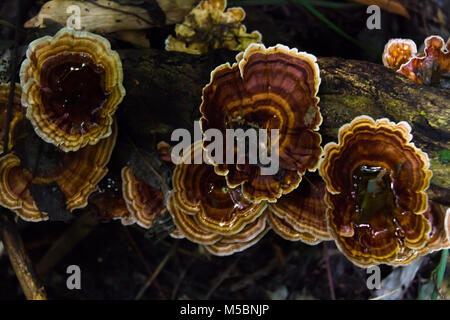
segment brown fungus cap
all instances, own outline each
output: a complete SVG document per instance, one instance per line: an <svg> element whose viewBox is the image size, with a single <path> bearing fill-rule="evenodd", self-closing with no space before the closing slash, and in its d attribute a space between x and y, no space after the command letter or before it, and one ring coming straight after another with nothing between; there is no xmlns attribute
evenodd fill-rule
<svg viewBox="0 0 450 320"><path fill-rule="evenodd" d="M262 175L260 165L250 164L247 158L245 164L229 165L216 164L215 172L225 176L229 187L242 186L242 193L253 202L265 200L274 202L283 194L289 193L298 186L305 171L315 171L322 151L320 134L316 132L319 128L322 119L318 105L319 100L316 96L320 82L319 69L314 56L282 45L266 48L262 45L252 44L246 51L237 55L237 62L231 66L227 63L216 68L211 75L211 81L203 90L203 99L200 109L202 114L201 125L203 133L210 129L217 129L226 137L226 129L266 129L269 137L272 129L279 129L278 143L279 169L275 175ZM233 151L236 163L236 150L227 150L224 142L224 155ZM209 153L210 144L204 141L204 149ZM271 147L276 141L269 141Z"/></svg>
<svg viewBox="0 0 450 320"><path fill-rule="evenodd" d="M331 238L328 229L326 217L326 212L327 206L324 198L327 193L325 183L321 177L317 174L310 173L305 176L299 187L290 193L282 197L275 203L269 205L270 210L280 219L292 229L298 233L307 233L320 240L330 240Z"/></svg>
<svg viewBox="0 0 450 320"><path fill-rule="evenodd" d="M267 232L271 226L266 222L267 218L267 211L263 213L253 222L246 225L242 230L235 234L226 236L206 230L198 222L194 216L181 212L173 200L173 193L168 198L168 208L172 215L176 228L171 234L171 237L179 239L186 238L196 243L204 245L211 254L219 256L227 256L244 250L256 244Z"/></svg>
<svg viewBox="0 0 450 320"><path fill-rule="evenodd" d="M175 168L172 179L174 189L171 191L173 204L180 212L188 215L192 215L197 224L203 229L226 236L235 234L239 232L248 224L256 220L263 212L267 205L265 202L257 203L252 203L243 196L240 188L229 188L226 183L224 177L215 174L213 166L207 163L199 164L186 164L186 160ZM191 148L191 153L185 156L194 158L196 153L203 153L201 142L197 141Z"/></svg>
<svg viewBox="0 0 450 320"><path fill-rule="evenodd" d="M163 193L144 182L135 175L132 168L128 167L124 167L121 172L122 180L122 192L128 209L134 218L137 224L144 228L150 228L155 218L163 214L166 210L164 202L165 201Z"/></svg>
<svg viewBox="0 0 450 320"><path fill-rule="evenodd" d="M94 145L100 140L109 136L112 131L113 116L118 106L125 94L125 90L122 84L123 74L121 61L117 52L111 50L110 44L105 38L89 32L72 30L64 27L54 37L46 36L32 42L29 46L27 52L27 58L21 66L20 75L22 90L22 103L27 109L26 115L33 125L36 132L44 141L55 145L64 151L75 151L89 144Z"/></svg>
<svg viewBox="0 0 450 320"><path fill-rule="evenodd" d="M213 49L223 48L231 50L240 51L244 50L252 43L260 43L262 39L261 35L257 30L247 34L245 25L241 24L245 17L245 11L240 7L225 9L227 5L226 0L204 0L199 3L186 17L183 23L179 24L175 27L176 37L170 35L166 40L166 50L184 52L191 54L204 54Z"/></svg>
<svg viewBox="0 0 450 320"><path fill-rule="evenodd" d="M101 222L109 223L112 220L120 220L123 226L131 225L136 222L135 218L129 211L122 193L122 183L120 174L109 172L102 181L99 182L97 191L94 192L89 198L89 208L92 208Z"/></svg>
<svg viewBox="0 0 450 320"><path fill-rule="evenodd" d="M186 157L194 158L196 154L203 152L201 142L199 141L192 146L189 155L184 156L183 163L176 166L172 179L174 188L168 198L167 205L176 226L176 230L172 236L178 238L185 237L191 241L205 245L208 251L216 255L229 255L247 248L256 243L267 232L266 215L265 210L268 205L264 202L254 204L244 198L239 188L232 189L227 186L224 177L215 174L213 166L207 163L199 164L187 164Z"/></svg>
<svg viewBox="0 0 450 320"><path fill-rule="evenodd" d="M76 152L66 153L62 154L57 164L48 168L43 172L38 172L33 175L30 170L23 166L19 157L13 153L8 154L0 159L0 204L14 211L23 219L29 221L39 221L48 219L48 214L45 212L40 212L29 190L29 186L33 184L47 184L56 183L65 197L66 209L72 211L76 209L85 207L87 205L89 196L98 189L98 183L106 174L108 170L106 166L110 159L115 144L117 133L117 126L113 123L113 133L107 138L102 140L95 146L90 145Z"/></svg>
<svg viewBox="0 0 450 320"><path fill-rule="evenodd" d="M254 245L262 239L267 233L270 229L270 225L266 223L266 215L264 214L258 218L258 220L251 224L246 226L241 232L236 235L229 237L225 237L219 241L211 245L205 245L205 248L212 254L219 256L228 256L238 252L241 252L249 248ZM247 235L251 235L250 237Z"/></svg>
<svg viewBox="0 0 450 320"><path fill-rule="evenodd" d="M427 210L427 196L425 192L429 185L432 173L429 169L429 157L411 143L412 136L410 132L411 128L407 122L394 123L386 119L374 120L367 116L359 116L339 130L339 143L330 143L325 146L325 154L320 166L320 172L326 183L329 194L325 198L328 206L327 215L329 230L340 250L355 264L364 267L382 263L389 264L399 264L406 263L414 252L424 247L428 241L431 227L423 213Z"/></svg>
<svg viewBox="0 0 450 320"><path fill-rule="evenodd" d="M39 221L48 220L48 216L46 212L41 212L38 208L28 188L29 183L31 183L32 179L31 173L22 167L19 158L12 153L10 153L0 158L0 205L13 211L24 220L36 222Z"/></svg>
<svg viewBox="0 0 450 320"><path fill-rule="evenodd" d="M412 40L408 39L391 39L385 46L384 51L382 57L383 64L387 67L396 71L399 70L402 65L408 62L411 58L415 56L417 52L416 44Z"/></svg>
<svg viewBox="0 0 450 320"><path fill-rule="evenodd" d="M278 217L274 212L269 212L268 217L269 224L272 228L276 234L287 240L294 241L301 241L305 243L311 245L319 244L322 240L307 232L302 232L297 230L293 228L291 224L289 223L283 218Z"/></svg>
<svg viewBox="0 0 450 320"><path fill-rule="evenodd" d="M446 88L450 88L450 84L449 80L450 74L450 39L448 40L446 45L442 38L438 36L430 36L425 41L425 45L424 54L413 57L399 68L398 72L406 76L415 82L421 84L429 85Z"/></svg>
<svg viewBox="0 0 450 320"><path fill-rule="evenodd" d="M423 249L419 250L421 255L427 254L436 251L443 249L450 248L450 231L449 227L450 219L450 208L445 208L441 205L433 201L429 201L428 208L424 215L431 225L431 230L429 239L426 245Z"/></svg>

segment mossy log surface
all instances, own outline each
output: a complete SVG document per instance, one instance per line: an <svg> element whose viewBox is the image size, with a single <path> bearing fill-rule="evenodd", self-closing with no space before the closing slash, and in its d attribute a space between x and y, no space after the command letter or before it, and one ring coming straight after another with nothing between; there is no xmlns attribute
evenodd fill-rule
<svg viewBox="0 0 450 320"><path fill-rule="evenodd" d="M450 149L450 135L448 122L450 118L450 90L419 85L381 65L360 61L348 60L337 58L318 58L322 80L319 93L320 100L319 104L324 120L320 130L325 142L336 141L339 128L359 115L369 115L376 119L386 117L395 122L406 121L412 126L413 142L429 155L433 172L432 185L430 192L431 198L448 205L450 192L449 169L444 156ZM200 115L198 110L201 102L202 88L210 81L210 73L217 65L227 62L233 63L236 52L218 51L206 56L196 56L148 49L150 50L128 50L120 51L125 75L124 82L127 94L118 111L120 133L116 154L126 161L129 152L121 152L120 143L132 140L136 147L153 152L157 143L162 140L169 141L172 131L177 128L185 128L192 130L194 120L198 120Z"/></svg>

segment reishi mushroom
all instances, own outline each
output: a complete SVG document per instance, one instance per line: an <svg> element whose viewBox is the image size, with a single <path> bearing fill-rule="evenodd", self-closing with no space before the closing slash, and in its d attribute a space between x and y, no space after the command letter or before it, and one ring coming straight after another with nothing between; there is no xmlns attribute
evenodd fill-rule
<svg viewBox="0 0 450 320"><path fill-rule="evenodd" d="M244 50L252 43L260 43L262 38L261 34L257 30L250 33L246 33L246 27L241 23L245 17L245 12L241 7L229 8L225 11L227 4L226 0L204 0L199 3L185 18L184 22L176 25L175 29L176 37L170 35L166 40L166 51L172 51L185 52L191 54L204 54L213 49L222 48L238 51Z"/></svg>
<svg viewBox="0 0 450 320"><path fill-rule="evenodd" d="M244 198L239 188L232 189L227 187L224 177L215 174L213 166L207 163L199 164L188 164L184 161L176 167L172 178L173 184L173 189L170 194L167 202L167 206L177 228L176 236L184 235L187 239L200 244L206 245L207 249L214 254L221 255L231 254L241 250L255 243L259 236L266 231L265 217L264 213L267 206L266 202L252 203ZM201 141L197 141L191 148L190 154L184 155L184 159L195 156L195 154L203 152Z"/></svg>
<svg viewBox="0 0 450 320"><path fill-rule="evenodd" d="M121 61L117 52L111 50L109 42L101 36L88 32L64 28L56 33L54 37L46 36L31 42L27 51L26 60L21 64L20 77L22 89L22 103L26 110L26 115L33 125L36 132L44 141L55 145L64 151L75 151L89 144L95 144L102 139L112 134L113 115L126 92L122 84L123 74Z"/></svg>
<svg viewBox="0 0 450 320"><path fill-rule="evenodd" d="M260 166L256 164L215 164L216 173L225 176L228 186L233 187L242 186L242 191L245 197L254 202L266 200L274 202L282 195L290 192L298 186L305 171L316 171L322 150L320 135L317 131L322 121L316 95L320 84L319 69L314 56L282 45L266 48L262 45L251 44L244 53L239 53L236 58L237 62L231 66L227 63L216 68L211 74L211 81L203 90L202 102L200 109L202 114L201 125L203 134L209 129L218 129L226 137L226 129L267 129L269 135L272 129L279 129L278 149L279 165L278 173L274 175L262 175ZM204 148L207 153L210 144L205 141ZM225 145L223 155L234 150L227 150ZM268 145L275 143L268 140Z"/></svg>
<svg viewBox="0 0 450 320"><path fill-rule="evenodd" d="M428 203L426 191L429 185L432 173L429 169L429 157L412 143L411 127L405 122L394 123L386 119L374 120L367 116L359 116L350 123L340 128L337 143L330 143L325 146L325 153L320 165L320 174L324 179L329 193L324 197L328 206L327 215L329 230L339 249L355 264L364 267L382 263L389 264L407 264L416 251L424 247L429 239L431 226L424 214Z"/></svg>

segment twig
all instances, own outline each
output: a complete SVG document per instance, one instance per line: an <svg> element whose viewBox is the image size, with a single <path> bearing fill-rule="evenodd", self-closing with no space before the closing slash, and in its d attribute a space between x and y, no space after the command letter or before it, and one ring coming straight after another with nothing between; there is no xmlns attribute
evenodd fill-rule
<svg viewBox="0 0 450 320"><path fill-rule="evenodd" d="M21 238L17 231L16 225L7 212L6 214L3 208L0 217L0 222L1 238L13 268L25 295L28 300L46 300L47 298L45 290L38 279L28 256L26 252Z"/></svg>
<svg viewBox="0 0 450 320"><path fill-rule="evenodd" d="M158 266L155 271L141 289L138 293L135 298L135 300L140 300L150 286L162 270L166 264L176 251L176 249L180 241L176 241L173 245L171 249L164 258Z"/></svg>
<svg viewBox="0 0 450 320"><path fill-rule="evenodd" d="M239 255L235 260L225 271L221 273L209 291L204 298L206 300L208 300L216 290L228 277L230 273L234 270L237 265L238 262L242 256L243 255Z"/></svg>
<svg viewBox="0 0 450 320"><path fill-rule="evenodd" d="M325 241L323 244L323 249L325 264L327 272L328 281L329 285L330 295L332 300L336 300L335 292L334 288L334 284L331 270L327 248L327 245Z"/></svg>
<svg viewBox="0 0 450 320"><path fill-rule="evenodd" d="M192 257L189 261L187 265L184 267L182 272L181 272L176 284L172 292L171 299L171 300L175 300L178 292L178 290L182 283L187 273L187 272L196 260L196 257Z"/></svg>
<svg viewBox="0 0 450 320"><path fill-rule="evenodd" d="M56 241L41 259L38 263L36 268L38 275L43 279L72 249L92 232L99 223L98 217L90 211L85 210L67 230Z"/></svg>
<svg viewBox="0 0 450 320"><path fill-rule="evenodd" d="M134 239L131 234L127 226L123 226L123 230L124 230L131 245L136 253L143 264L149 276L151 276L153 272L152 269L148 263L139 247ZM163 299L167 299L159 283L155 280L155 287L157 287L159 293L161 298Z"/></svg>

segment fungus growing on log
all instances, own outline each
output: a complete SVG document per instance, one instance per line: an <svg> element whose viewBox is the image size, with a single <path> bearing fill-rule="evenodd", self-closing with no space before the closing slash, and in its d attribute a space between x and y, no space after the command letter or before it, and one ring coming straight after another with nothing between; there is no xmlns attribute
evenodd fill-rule
<svg viewBox="0 0 450 320"><path fill-rule="evenodd" d="M450 88L450 39L445 43L444 39L439 36L433 35L424 40L425 47L423 53L417 54L417 49L415 44L412 40L406 39L392 39L387 43L382 57L384 65L402 74L417 83L437 87L446 88Z"/></svg>
<svg viewBox="0 0 450 320"><path fill-rule="evenodd" d="M429 160L427 155L411 143L412 136L410 132L411 128L407 122L393 123L386 119L374 120L367 116L359 116L339 130L338 143L330 143L325 146L325 154L320 165L320 173L325 180L328 192L325 198L328 206L327 215L329 230L339 249L355 264L364 267L382 263L389 264L403 264L409 262L415 250L423 248L428 241L431 227L424 213L427 209L428 200L425 192L429 185L432 173L429 169Z"/></svg>
<svg viewBox="0 0 450 320"><path fill-rule="evenodd" d="M384 51L382 57L383 64L387 67L396 71L399 70L402 65L410 60L417 53L417 49L416 45L413 40L407 39L391 39L385 46Z"/></svg>
<svg viewBox="0 0 450 320"><path fill-rule="evenodd" d="M425 41L425 45L424 54L413 57L406 63L402 65L398 71L399 73L403 74L415 82L421 84L445 88L450 88L450 38L446 45L442 38L438 36L430 36Z"/></svg>
<svg viewBox="0 0 450 320"><path fill-rule="evenodd" d="M137 177L136 176L130 167L124 167L121 172L122 180L122 193L126 203L126 205L138 225L144 228L150 228L155 218L163 214L166 210L164 203L164 196L162 192L152 187Z"/></svg>
<svg viewBox="0 0 450 320"><path fill-rule="evenodd" d="M223 48L236 51L243 51L252 43L260 43L262 38L261 34L257 30L250 33L246 33L246 27L241 23L245 17L245 11L240 7L225 9L227 5L226 0L204 0L199 3L186 17L183 23L176 25L175 30L176 37L170 35L166 40L166 50L184 52L191 54L204 54L213 49Z"/></svg>
<svg viewBox="0 0 450 320"><path fill-rule="evenodd" d="M240 188L229 188L226 183L224 177L215 174L213 166L207 163L199 164L186 164L185 157L190 157L194 158L196 153L203 153L201 142L196 142L191 148L190 154L185 155L182 163L175 168L172 179L173 183L173 187L171 201L173 201L173 207L177 208L180 213L194 216L196 222L202 228L211 232L226 235L232 235L238 233L248 224L256 220L262 213L267 205L265 202L255 204L243 197Z"/></svg>
<svg viewBox="0 0 450 320"><path fill-rule="evenodd" d="M212 72L210 82L203 90L203 99L200 109L202 114L201 125L204 134L210 129L219 130L225 137L227 129L255 130L259 133L259 144L265 144L272 157L279 157L279 171L275 174L265 175L261 172L265 165L260 162L252 165L249 160L252 152L247 150L245 156L245 164L238 164L236 148L232 149L224 145L222 155L234 154L234 165L215 163L215 173L226 176L227 185L232 188L242 186L243 195L253 202L267 200L274 203L282 194L288 194L298 186L304 172L316 170L322 150L320 146L322 136L317 132L322 120L316 95L320 84L319 69L314 56L282 45L266 48L262 45L252 44L246 51L237 55L237 63L221 65ZM205 141L204 148L208 155L211 151L213 144ZM279 135L275 142L269 138L274 130L278 130ZM266 139L260 135L261 129L267 130Z"/></svg>
<svg viewBox="0 0 450 320"><path fill-rule="evenodd" d="M96 212L99 221L108 223L112 220L120 220L123 226L131 225L136 222L134 216L129 211L122 194L122 183L120 174L113 173L109 172L98 184L98 189L93 193L91 195L88 200L88 206Z"/></svg>
<svg viewBox="0 0 450 320"><path fill-rule="evenodd" d="M109 161L116 142L117 127L114 123L112 133L108 138L101 140L96 146L88 146L76 152L62 153L53 147L52 153L56 160L55 163L47 164L45 170L33 170L23 165L20 158L14 153L10 153L0 158L0 204L10 209L23 219L29 221L39 221L48 219L48 213L39 210L30 192L31 185L56 183L65 197L66 210L72 211L86 206L90 195L98 188L98 183L107 173L106 165Z"/></svg>
<svg viewBox="0 0 450 320"><path fill-rule="evenodd" d="M126 91L122 85L123 74L121 61L117 52L111 50L109 42L103 37L87 32L62 28L54 37L46 36L32 42L29 46L27 52L27 58L21 66L20 75L22 90L22 103L26 108L26 115L33 125L36 132L44 141L55 145L64 151L75 151L89 144L93 145L112 134L113 116Z"/></svg>
<svg viewBox="0 0 450 320"><path fill-rule="evenodd" d="M314 245L320 243L322 240L307 232L302 232L297 230L293 228L291 224L287 223L285 219L278 217L273 211L268 213L268 220L270 225L274 231L276 233L283 238L287 240L294 241L301 241L307 244Z"/></svg>
<svg viewBox="0 0 450 320"><path fill-rule="evenodd" d="M230 188L226 185L225 178L215 174L213 166L207 163L199 164L187 164L186 157L194 158L197 153L203 152L200 140L192 146L190 154L184 156L182 163L176 166L172 179L174 188L170 194L167 205L178 231L174 234L177 238L181 235L194 242L205 245L213 253L219 255L231 254L243 249L257 242L254 240L266 230L265 217L264 212L267 206L266 202L252 203L244 198L239 188Z"/></svg>
<svg viewBox="0 0 450 320"><path fill-rule="evenodd" d="M315 242L320 242L320 240L331 240L328 230L326 218L326 212L327 206L324 199L326 192L326 187L324 182L320 176L316 174L308 174L298 188L288 194L283 196L275 203L269 204L269 208L278 219L283 221L282 223L287 225L294 231L300 235L293 236L293 241L297 236L298 240L302 240L301 235L305 233L311 235L306 239L316 238ZM279 228L272 227L277 231ZM276 223L275 218L271 219Z"/></svg>

